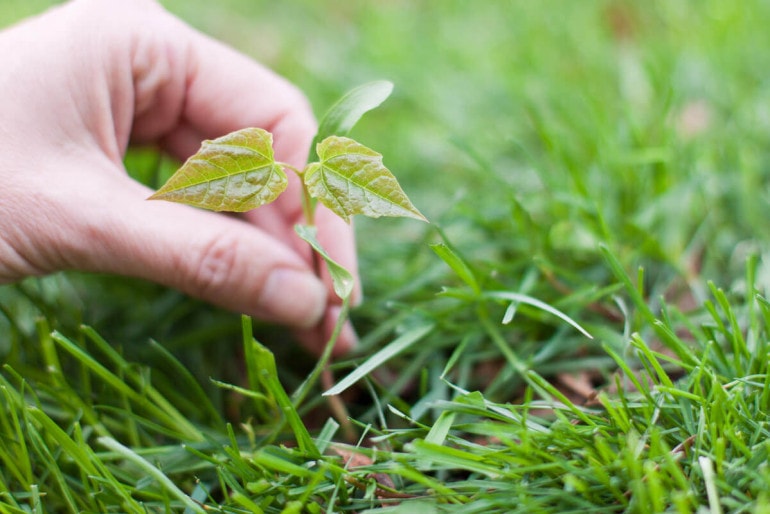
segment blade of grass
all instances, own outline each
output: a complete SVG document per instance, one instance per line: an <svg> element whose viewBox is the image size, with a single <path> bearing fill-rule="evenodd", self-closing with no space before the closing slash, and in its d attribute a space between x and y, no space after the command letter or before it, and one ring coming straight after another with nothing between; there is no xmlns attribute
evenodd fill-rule
<svg viewBox="0 0 770 514"><path fill-rule="evenodd" d="M279 379L274 356L270 350L252 339L251 343L253 346L252 353L259 375L259 380L263 388L268 391L277 404L294 434L301 451L312 457L320 457L320 453L297 411L292 401L281 384Z"/></svg>
<svg viewBox="0 0 770 514"><path fill-rule="evenodd" d="M3 446L7 440L14 446L18 445L18 449L9 448L7 458L3 459L6 469L10 469L22 485L28 486L33 483L32 466L26 441L18 413L24 403L21 394L6 381L5 377L0 377L3 383L0 388L6 400L6 407L0 412L3 428L3 434L7 434L3 439ZM11 419L6 419L9 414Z"/></svg>
<svg viewBox="0 0 770 514"><path fill-rule="evenodd" d="M434 325L430 323L426 323L412 328L394 340L369 358L352 372L336 384L335 386L323 393L324 396L337 395L341 393L357 382L372 371L390 359L407 349L427 335L433 330Z"/></svg>
<svg viewBox="0 0 770 514"><path fill-rule="evenodd" d="M700 456L698 459L698 463L701 469L706 488L710 512L712 514L722 514L723 512L720 501L717 487L715 483L715 476L712 462L707 456Z"/></svg>
<svg viewBox="0 0 770 514"><path fill-rule="evenodd" d="M98 460L93 451L84 441L77 425L75 427L75 434L80 434L79 438L73 438L63 430L44 412L36 407L28 407L27 411L35 421L41 425L48 435L54 439L57 445L67 457L75 462L82 472L93 477L101 477L104 482L114 484L111 490L122 498L124 506L129 506L133 509L141 509L140 505L129 495L125 493L124 488L120 486L114 476L108 472L106 468L95 466Z"/></svg>
<svg viewBox="0 0 770 514"><path fill-rule="evenodd" d="M254 338L253 333L253 326L251 317L244 315L241 316L242 337L247 375L250 390L256 391L260 389L259 370L254 351L256 347L251 343Z"/></svg>
<svg viewBox="0 0 770 514"><path fill-rule="evenodd" d="M729 322L730 327L729 331L725 330L725 334L728 338L733 352L733 365L736 373L744 373L744 363L749 362L751 357L748 350L743 334L743 330L740 326L733 310L730 305L730 303L722 289L716 287L710 280L708 285L713 295Z"/></svg>
<svg viewBox="0 0 770 514"><path fill-rule="evenodd" d="M443 445L450 431L456 417L456 413L448 411L445 411L440 414L438 419L434 423L429 432L425 437L425 441L438 445Z"/></svg>
<svg viewBox="0 0 770 514"><path fill-rule="evenodd" d="M472 452L435 444L422 440L415 440L406 447L407 450L419 457L419 462L430 462L435 464L447 466L451 469L460 469L483 474L492 478L498 478L505 475L505 470L490 463L483 454L479 454Z"/></svg>
<svg viewBox="0 0 770 514"><path fill-rule="evenodd" d="M328 367L334 347L348 317L350 302L350 298L348 294L343 300L341 308L330 338L325 345L324 350L315 365L312 371L292 395L292 399L296 409L299 408L318 381L320 376Z"/></svg>
<svg viewBox="0 0 770 514"><path fill-rule="evenodd" d="M81 329L88 339L95 344L100 351L104 353L116 367L142 391L164 415L163 417L169 420L168 424L181 432L192 441L201 441L202 437L198 429L182 414L146 379L138 373L132 371L132 366L103 338L91 327L82 325Z"/></svg>
<svg viewBox="0 0 770 514"><path fill-rule="evenodd" d="M165 347L154 340L150 339L150 345L162 359L163 365L168 366L172 373L174 378L179 381L179 388L185 391L185 394L191 396L191 401L199 408L205 411L207 416L214 420L214 425L223 425L224 423L221 414L214 406L208 396L199 382L185 366L170 352Z"/></svg>
<svg viewBox="0 0 770 514"><path fill-rule="evenodd" d="M482 297L492 299L501 299L513 302L527 304L549 313L563 320L576 329L589 339L593 339L593 336L583 328L574 320L559 310L539 300L528 295L507 291L486 291L482 293Z"/></svg>
<svg viewBox="0 0 770 514"><path fill-rule="evenodd" d="M324 453L328 447L334 440L334 436L340 426L333 418L328 418L321 431L316 438L316 445L320 453Z"/></svg>
<svg viewBox="0 0 770 514"><path fill-rule="evenodd" d="M439 243L430 245L431 249L449 266L462 281L466 283L476 295L481 294L481 288L469 265L454 251L445 243Z"/></svg>
<svg viewBox="0 0 770 514"><path fill-rule="evenodd" d="M97 440L99 444L137 466L146 474L157 482L161 487L193 512L200 514L206 514L206 509L192 499L174 484L174 482L160 470L145 459L126 446L111 438L105 437L99 437Z"/></svg>
<svg viewBox="0 0 770 514"><path fill-rule="evenodd" d="M141 379L134 379L143 389L147 396L142 395L133 390L114 374L62 334L55 331L52 336L59 346L74 357L119 394L123 395L155 417L164 424L175 429L179 434L181 438L191 441L202 441L203 437L198 429L193 426L187 419L172 406L153 388L147 384L143 384ZM110 349L108 344L91 329L84 332L96 343L101 346L107 346L101 349L107 352L113 361L117 360L118 367L126 368L130 366L117 353ZM134 376L130 372L128 376ZM160 406L154 402L158 402Z"/></svg>
<svg viewBox="0 0 770 514"><path fill-rule="evenodd" d="M636 307L644 316L647 321L651 323L655 323L656 317L648 305L638 287L634 285L617 258L606 245L600 243L599 248L614 275L624 285L626 292L630 295L633 302Z"/></svg>
<svg viewBox="0 0 770 514"><path fill-rule="evenodd" d="M30 447L40 462L40 466L44 466L46 473L52 477L57 489L61 494L61 500L64 505L62 509L70 512L73 514L78 514L81 510L76 499L76 493L70 485L51 450L51 448L43 436L29 419L25 419L26 433ZM32 489L33 493L37 491L37 484L32 484Z"/></svg>
<svg viewBox="0 0 770 514"><path fill-rule="evenodd" d="M539 388L558 400L563 405L567 408L582 421L590 426L596 426L596 422L581 409L572 402L559 390L533 370L529 370L527 374L528 379Z"/></svg>

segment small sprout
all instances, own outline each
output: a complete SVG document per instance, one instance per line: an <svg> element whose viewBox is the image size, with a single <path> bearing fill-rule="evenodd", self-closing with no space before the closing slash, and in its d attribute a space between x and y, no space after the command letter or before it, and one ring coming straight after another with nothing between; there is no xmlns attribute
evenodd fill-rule
<svg viewBox="0 0 770 514"><path fill-rule="evenodd" d="M315 238L314 206L318 200L348 223L352 215L408 217L424 221L428 221L406 196L395 177L383 164L382 155L350 138L344 137L363 114L382 103L392 91L392 83L381 81L357 87L334 105L321 122L315 140L323 139L314 146L318 161L309 163L302 172L289 165L275 161L272 134L260 128L245 128L210 141L204 141L199 151L188 159L150 199L162 199L215 211L245 212L272 202L286 189L288 181L284 168L296 173L302 182L302 201L309 230L297 229L298 234L325 260L334 280L335 290L343 299L352 292L352 276L332 260Z"/></svg>
<svg viewBox="0 0 770 514"><path fill-rule="evenodd" d="M216 211L244 212L272 202L286 189L287 179L283 167L293 168L273 160L272 134L260 128L245 128L211 141L204 141L199 151L185 162L182 166L150 199L160 199L182 203ZM427 221L402 190L396 178L383 164L381 154L347 137L329 136L318 144L316 150L321 161L308 164L298 175L304 183L307 194L320 201L344 220L349 221L352 215L361 214L376 218L382 216L407 217Z"/></svg>

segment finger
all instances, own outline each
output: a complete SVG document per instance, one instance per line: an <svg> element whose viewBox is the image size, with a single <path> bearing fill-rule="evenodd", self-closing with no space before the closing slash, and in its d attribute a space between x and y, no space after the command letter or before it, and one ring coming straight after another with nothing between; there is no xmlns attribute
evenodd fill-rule
<svg viewBox="0 0 770 514"><path fill-rule="evenodd" d="M198 32L166 13L152 17L135 35L133 42L135 66L133 76L136 98L141 100L142 109L136 112L131 137L136 141L161 141L167 150L184 159L198 149L201 140L213 138L249 126L263 127L274 135L276 159L302 167L317 124L305 96L290 82L246 56L221 43ZM179 109L170 109L175 104Z"/></svg>
<svg viewBox="0 0 770 514"><path fill-rule="evenodd" d="M66 186L46 192L48 205L58 206L60 224L39 246L52 248L50 255L62 262L49 263L50 269L75 268L87 271L109 272L149 279L175 288L223 307L274 322L305 329L317 326L326 308L326 288L303 259L288 247L252 225L239 220L177 204L144 200L151 193L148 189L121 175L106 172L90 176L89 182L76 187ZM105 198L104 191L111 191L110 196Z"/></svg>

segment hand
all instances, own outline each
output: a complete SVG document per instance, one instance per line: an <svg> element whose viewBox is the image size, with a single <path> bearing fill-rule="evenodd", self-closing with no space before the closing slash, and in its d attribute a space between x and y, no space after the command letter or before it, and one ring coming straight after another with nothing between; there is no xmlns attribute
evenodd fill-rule
<svg viewBox="0 0 770 514"><path fill-rule="evenodd" d="M151 0L75 0L0 33L0 240L0 283L65 269L118 273L153 280L236 311L291 326L310 349L320 351L335 323L340 306L327 277L320 281L312 271L310 249L292 231L302 217L298 181L292 176L289 191L276 202L238 218L206 212L178 204L145 201L152 191L128 177L121 161L128 144L153 144L183 161L196 151L202 141L248 126L262 127L274 134L277 159L302 168L316 125L304 96L288 82L248 58L188 27ZM321 207L316 218L320 240L330 254L347 269L357 269L352 228ZM337 343L338 354L355 344L355 334L348 324Z"/></svg>

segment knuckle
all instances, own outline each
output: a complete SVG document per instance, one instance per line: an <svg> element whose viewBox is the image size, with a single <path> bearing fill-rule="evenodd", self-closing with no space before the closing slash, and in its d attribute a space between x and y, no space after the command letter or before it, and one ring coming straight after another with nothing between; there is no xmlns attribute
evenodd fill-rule
<svg viewBox="0 0 770 514"><path fill-rule="evenodd" d="M198 249L191 261L192 265L190 281L200 295L220 297L226 294L233 285L238 283L240 244L238 236L228 233L224 233L204 242Z"/></svg>
<svg viewBox="0 0 770 514"><path fill-rule="evenodd" d="M10 244L6 244L0 237L0 284L5 284L14 282L24 277L42 274L42 270L39 269L26 259L14 248Z"/></svg>

